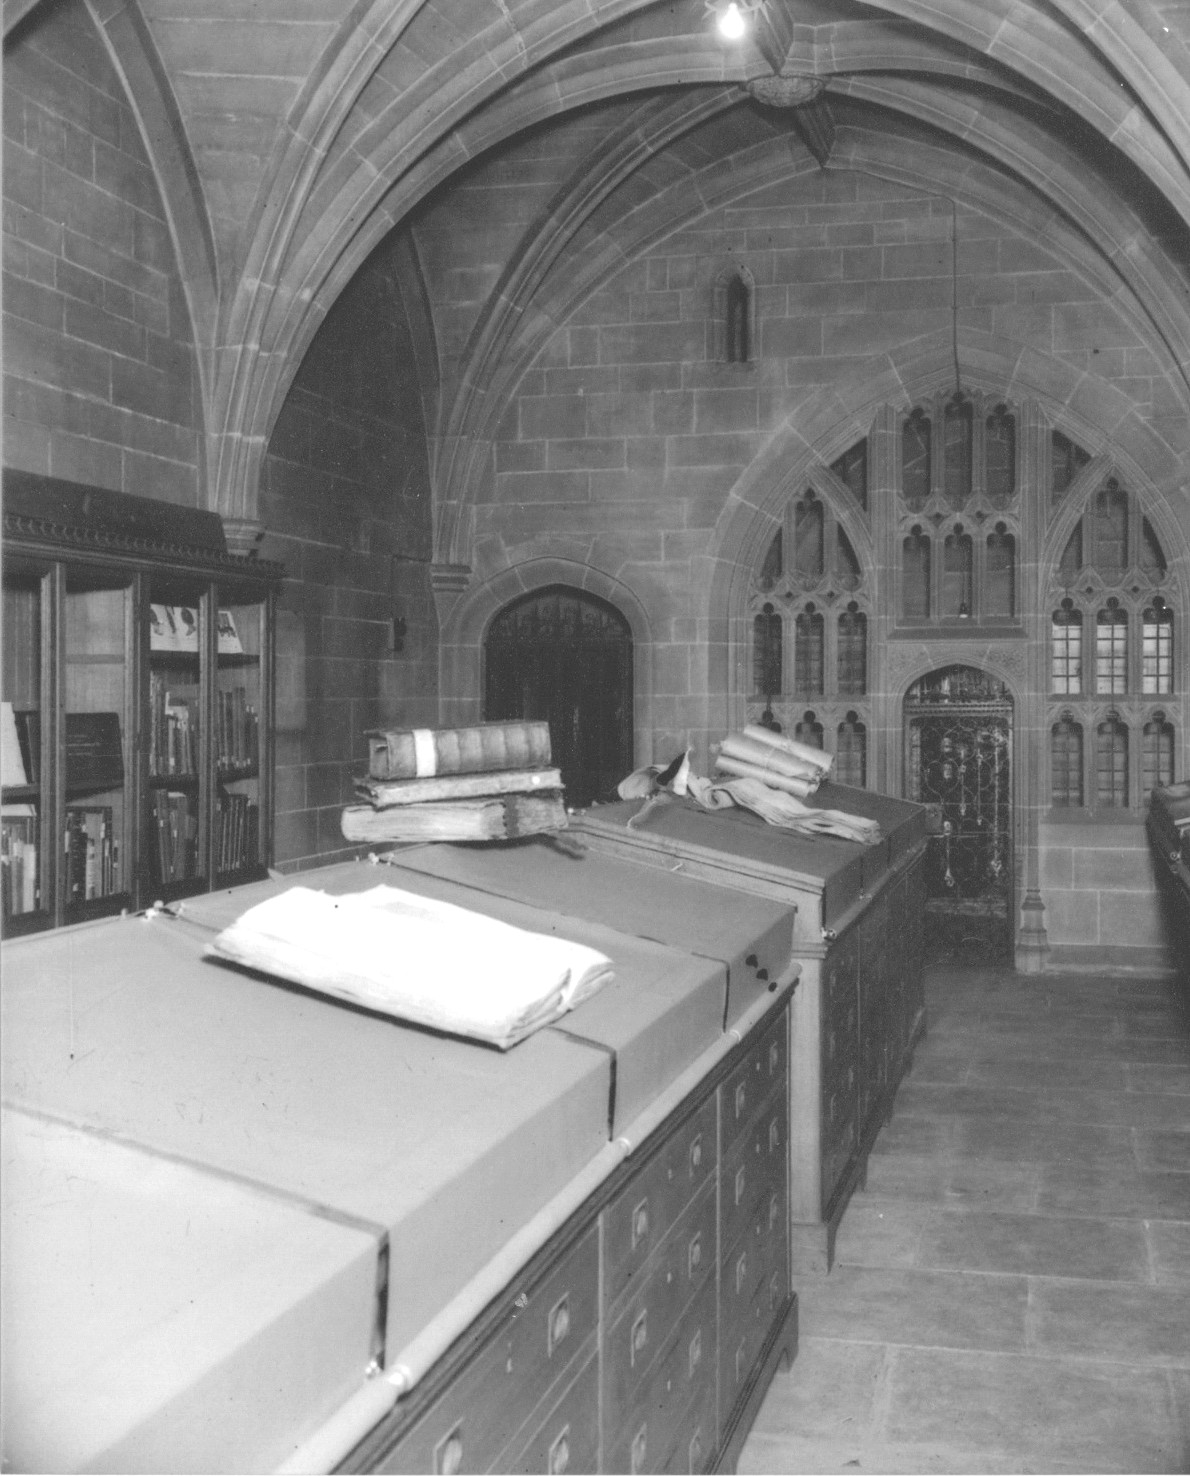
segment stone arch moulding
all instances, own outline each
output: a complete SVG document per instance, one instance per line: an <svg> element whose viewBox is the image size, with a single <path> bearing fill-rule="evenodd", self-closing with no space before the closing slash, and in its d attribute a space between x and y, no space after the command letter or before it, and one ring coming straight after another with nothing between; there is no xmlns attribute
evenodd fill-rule
<svg viewBox="0 0 1190 1476"><path fill-rule="evenodd" d="M600 597L615 608L627 621L633 640L633 712L635 765L641 766L652 761L653 701L652 627L645 607L626 583L594 566L565 558L541 557L514 564L462 593L441 625L439 686L442 723L459 724L481 720L483 681L483 642L493 617L509 603L522 596L558 583Z"/></svg>

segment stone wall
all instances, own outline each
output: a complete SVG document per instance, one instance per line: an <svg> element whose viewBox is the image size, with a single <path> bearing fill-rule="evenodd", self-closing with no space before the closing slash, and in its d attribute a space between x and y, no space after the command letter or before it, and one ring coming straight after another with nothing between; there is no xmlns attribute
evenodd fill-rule
<svg viewBox="0 0 1190 1476"><path fill-rule="evenodd" d="M186 302L157 186L131 108L84 5L42 6L5 46L3 102L4 350L4 462L9 466L190 506L202 501L202 430L196 385L197 372Z"/></svg>
<svg viewBox="0 0 1190 1476"><path fill-rule="evenodd" d="M432 725L437 722L437 624L429 585L430 507L425 431L409 327L398 287L391 246L376 252L332 309L302 362L273 432L262 476L260 514L267 531L265 553L284 562L287 572L278 623L277 861L284 866L310 865L347 850L340 831L340 809L353 798L352 780L364 771L365 729L378 725ZM393 616L405 620L402 651L394 650Z"/></svg>

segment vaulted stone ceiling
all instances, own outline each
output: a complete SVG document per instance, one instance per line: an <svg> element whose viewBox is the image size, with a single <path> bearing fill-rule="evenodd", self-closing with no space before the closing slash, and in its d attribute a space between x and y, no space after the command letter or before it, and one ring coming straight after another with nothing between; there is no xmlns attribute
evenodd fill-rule
<svg viewBox="0 0 1190 1476"><path fill-rule="evenodd" d="M422 277L429 403L440 496L461 476L516 376L565 312L648 244L711 207L824 167L877 173L989 211L1045 239L1160 343L1190 402L1190 4L1174 0L773 0L743 42L724 43L703 0L85 0L129 91L162 189L200 347L212 501L226 514L249 513L261 454L295 369L328 308L374 247L397 226L407 232L409 269ZM5 0L5 30L36 22L37 0ZM771 106L776 77L803 105Z"/></svg>

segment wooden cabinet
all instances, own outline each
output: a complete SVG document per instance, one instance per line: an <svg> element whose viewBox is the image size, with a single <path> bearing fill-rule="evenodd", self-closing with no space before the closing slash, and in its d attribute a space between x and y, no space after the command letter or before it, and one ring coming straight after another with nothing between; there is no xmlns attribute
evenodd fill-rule
<svg viewBox="0 0 1190 1476"><path fill-rule="evenodd" d="M4 477L2 864L4 930L10 935L133 909L263 875L271 858L273 607L280 566L228 554L218 516L12 471Z"/></svg>
<svg viewBox="0 0 1190 1476"><path fill-rule="evenodd" d="M751 898L782 902L796 911L793 954L803 969L794 999L788 1072L791 1110L789 1147L790 1254L794 1273L829 1269L837 1227L852 1192L863 1181L868 1155L926 1023L922 979L923 854L926 843L926 812L922 806L827 783L818 790L817 803L878 821L883 835L879 845L791 835L741 810L711 812L677 801L654 808L638 822L639 800L598 806L579 814L574 828L594 852L685 879L730 888Z"/></svg>
<svg viewBox="0 0 1190 1476"><path fill-rule="evenodd" d="M559 1232L397 1409L357 1447L341 1469L389 1471L693 1471L732 1468L777 1363L796 1354L796 1298L791 1294L788 1228L788 999L784 999L743 1039Z"/></svg>

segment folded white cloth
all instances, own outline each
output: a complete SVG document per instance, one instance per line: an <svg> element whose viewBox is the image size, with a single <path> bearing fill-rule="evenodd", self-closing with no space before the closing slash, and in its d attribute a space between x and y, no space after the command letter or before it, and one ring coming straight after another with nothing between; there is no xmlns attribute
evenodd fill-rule
<svg viewBox="0 0 1190 1476"><path fill-rule="evenodd" d="M553 936L524 930L463 908L383 885L362 893L336 897L298 885L246 911L208 945L207 953L408 1021L507 1048L585 1000L614 977L612 961L594 949Z"/></svg>

